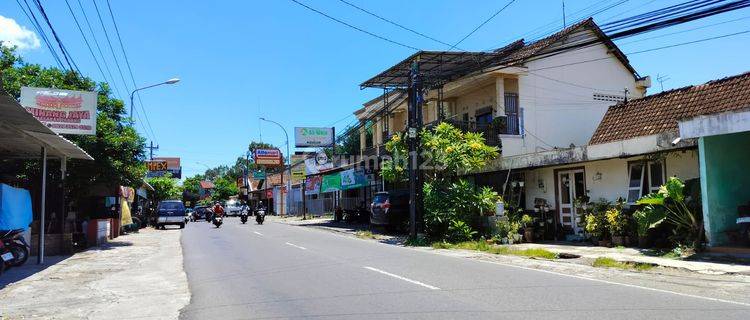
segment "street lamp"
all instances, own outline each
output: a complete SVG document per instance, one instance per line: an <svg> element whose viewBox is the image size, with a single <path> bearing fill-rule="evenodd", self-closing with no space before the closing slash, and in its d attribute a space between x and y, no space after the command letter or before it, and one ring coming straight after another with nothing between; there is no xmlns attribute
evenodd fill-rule
<svg viewBox="0 0 750 320"><path fill-rule="evenodd" d="M162 85L169 84L174 84L180 81L180 79L178 78L172 78L168 80L160 83L138 88L132 91L130 95L130 113L131 123L134 123L134 116L133 112L134 102L134 94L138 91Z"/></svg>
<svg viewBox="0 0 750 320"><path fill-rule="evenodd" d="M263 117L259 117L260 120L272 123L280 127L283 131L285 135L286 140L286 144L287 160L289 163L287 167L288 173L287 185L286 190L287 192L286 197L287 202L285 207L286 209L286 213L289 213L290 203L289 199L291 191L291 161L291 157L289 149L289 138L287 132L283 126L279 123L272 120L269 120ZM283 171L281 177L283 184Z"/></svg>

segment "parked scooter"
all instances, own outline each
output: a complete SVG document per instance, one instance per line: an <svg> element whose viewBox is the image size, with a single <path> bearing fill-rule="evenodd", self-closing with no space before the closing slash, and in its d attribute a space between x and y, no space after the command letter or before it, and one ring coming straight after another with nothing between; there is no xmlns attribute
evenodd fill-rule
<svg viewBox="0 0 750 320"><path fill-rule="evenodd" d="M258 208L256 214L256 220L257 224L262 225L264 221L266 213L265 209L263 208Z"/></svg>
<svg viewBox="0 0 750 320"><path fill-rule="evenodd" d="M23 229L12 230L3 232L0 238L5 249L12 254L12 261L4 261L9 267L18 267L26 263L29 257L29 251L30 247L23 237Z"/></svg>

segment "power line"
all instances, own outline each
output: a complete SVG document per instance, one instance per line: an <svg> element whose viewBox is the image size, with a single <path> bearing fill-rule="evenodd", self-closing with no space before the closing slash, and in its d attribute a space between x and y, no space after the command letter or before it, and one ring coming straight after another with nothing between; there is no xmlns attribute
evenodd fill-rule
<svg viewBox="0 0 750 320"><path fill-rule="evenodd" d="M670 48L688 45L717 39L740 35L750 33L750 29L738 32L711 37L680 43L664 46L647 49L633 52L629 52L625 54L631 55L655 51ZM586 63L591 62L599 61L607 59L612 59L608 55L607 57L585 60L574 62L558 65L545 67L534 69L527 70L528 72L551 69ZM497 70L499 70L506 67L502 67Z"/></svg>
<svg viewBox="0 0 750 320"><path fill-rule="evenodd" d="M125 60L128 71L133 84L133 88L137 88L137 86L129 60L127 56L119 30L111 7L110 0L106 0L107 5L113 25L115 29L117 38L124 58ZM146 123L151 134L152 139L156 140L155 134L150 123L147 113L145 109L139 92L137 92L137 96L140 104L141 109L146 120Z"/></svg>
<svg viewBox="0 0 750 320"><path fill-rule="evenodd" d="M61 69L65 69L62 61L46 35L46 33L39 22L31 7L26 0L23 0L26 7L24 10L24 7L19 0L15 0L23 12L29 20L34 28L39 34L46 46L50 52L53 58ZM28 8L28 13L26 10Z"/></svg>
<svg viewBox="0 0 750 320"><path fill-rule="evenodd" d="M688 29L669 33L667 33L650 37L638 39L633 41L626 42L619 45L626 45L639 42L660 38L672 35L684 33L688 32L707 28L715 26L729 23L743 20L750 19L750 15L746 17L743 17L726 21L706 25Z"/></svg>
<svg viewBox="0 0 750 320"><path fill-rule="evenodd" d="M123 97L121 93L113 75L112 74L108 64L99 44L95 34L89 20L84 7L81 2L81 0L77 0L80 9L82 13L87 26L90 33L93 41L96 47L106 71L109 77L108 83L112 85L117 95L120 99L124 101Z"/></svg>
<svg viewBox="0 0 750 320"><path fill-rule="evenodd" d="M121 79L125 87L126 92L129 92L130 90L124 77L117 58L107 31L95 0L91 0L94 5L96 13L106 39L109 48Z"/></svg>
<svg viewBox="0 0 750 320"><path fill-rule="evenodd" d="M464 37L449 48L448 51L456 47L465 40L486 24L493 19L502 12L513 3L515 2L515 0L511 0L504 6L498 10L491 16L480 24Z"/></svg>
<svg viewBox="0 0 750 320"><path fill-rule="evenodd" d="M374 13L345 0L338 0L341 2L365 13L376 18L386 22L407 31L433 41L447 46L451 46L451 44L445 42L425 34L420 32L388 19Z"/></svg>
<svg viewBox="0 0 750 320"><path fill-rule="evenodd" d="M379 35L363 29L353 25L334 17L300 2L296 0L289 0L307 9L323 16L329 19L344 25L348 27L371 36L405 48L411 49L416 51L420 51L420 49Z"/></svg>
<svg viewBox="0 0 750 320"><path fill-rule="evenodd" d="M80 75L82 75L78 67L73 59L68 52L53 26L48 16L45 11L43 6L39 0L35 0L33 1L44 19L61 51L64 58L69 68L69 70L74 71L74 70Z"/></svg>
<svg viewBox="0 0 750 320"><path fill-rule="evenodd" d="M68 0L64 0L69 10L80 33L83 38L86 45L97 67L101 74L103 79L106 81L107 79L101 66L93 51L89 42L83 31L79 22L70 5Z"/></svg>

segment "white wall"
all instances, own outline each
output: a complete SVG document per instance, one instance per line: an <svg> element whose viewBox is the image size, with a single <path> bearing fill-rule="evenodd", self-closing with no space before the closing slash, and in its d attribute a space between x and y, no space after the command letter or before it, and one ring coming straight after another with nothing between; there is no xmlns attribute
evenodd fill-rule
<svg viewBox="0 0 750 320"><path fill-rule="evenodd" d="M547 149L553 147L569 147L571 143L578 146L587 144L606 111L608 106L615 104L615 102L593 100L593 93L624 95L625 87L630 91L629 98L641 97L644 93L636 90L636 80L630 71L613 55L608 53L604 44L594 46L556 55L527 63L528 70L527 74L519 76L519 87L520 105L524 111L524 126L527 133L522 142L503 138L503 155L514 155L535 152L538 146ZM599 59L605 59L591 62L572 64L578 62ZM571 64L564 67L556 66Z"/></svg>
<svg viewBox="0 0 750 320"><path fill-rule="evenodd" d="M532 209L535 197L545 199L552 207L556 207L555 199L554 170L567 168L584 167L586 180L586 187L591 201L596 201L602 198L613 202L619 197L626 198L628 182L628 162L645 159L642 157L633 157L625 159L613 159L588 162L563 166L549 167L526 171L526 181L525 179L527 209ZM683 180L699 178L699 167L697 150L671 152L665 156L666 177L676 176ZM597 172L602 174L600 180L594 180ZM544 188L538 188L539 180L543 180Z"/></svg>

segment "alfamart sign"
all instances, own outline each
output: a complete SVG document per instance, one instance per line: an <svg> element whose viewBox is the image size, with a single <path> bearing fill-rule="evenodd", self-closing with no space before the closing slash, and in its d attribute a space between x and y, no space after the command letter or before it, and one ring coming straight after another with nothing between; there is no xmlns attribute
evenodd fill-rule
<svg viewBox="0 0 750 320"><path fill-rule="evenodd" d="M305 127L295 127L295 147L325 147L333 145L334 137L334 128Z"/></svg>
<svg viewBox="0 0 750 320"><path fill-rule="evenodd" d="M59 134L96 135L96 117L97 95L95 92L74 91L58 89L27 87L22 87L20 104L37 119L48 127L54 132Z"/></svg>

